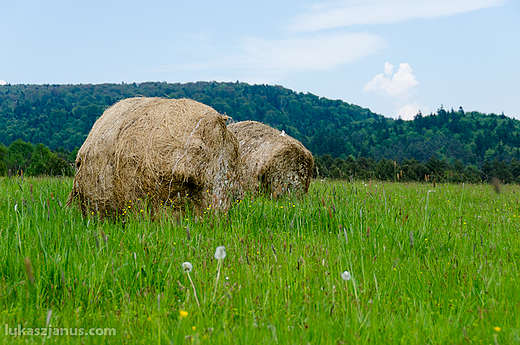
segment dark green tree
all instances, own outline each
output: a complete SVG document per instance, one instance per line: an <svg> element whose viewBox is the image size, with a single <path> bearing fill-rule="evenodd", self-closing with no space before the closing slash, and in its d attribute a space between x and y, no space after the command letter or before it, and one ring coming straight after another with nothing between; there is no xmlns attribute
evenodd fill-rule
<svg viewBox="0 0 520 345"><path fill-rule="evenodd" d="M4 160L6 160L5 159L7 155L7 148L5 145L1 144L0 145L0 176L5 176L7 171L7 166Z"/></svg>
<svg viewBox="0 0 520 345"><path fill-rule="evenodd" d="M520 162L517 158L513 157L510 164L510 169L514 179L518 182L518 178L520 177Z"/></svg>
<svg viewBox="0 0 520 345"><path fill-rule="evenodd" d="M31 163L27 169L27 174L30 176L36 176L45 175L54 176L58 175L69 176L73 176L73 171L72 166L63 159L58 157L55 153L51 152L49 148L42 144L38 144L35 148L32 155L31 159Z"/></svg>
<svg viewBox="0 0 520 345"><path fill-rule="evenodd" d="M404 181L424 181L425 177L429 172L428 168L427 168L422 164L414 158L410 159L404 159L399 170L403 172L403 177L402 177Z"/></svg>
<svg viewBox="0 0 520 345"><path fill-rule="evenodd" d="M449 166L445 161L446 160L440 160L434 155L432 155L426 164L426 168L428 169L430 175L431 175L437 178L442 178L444 173L448 170Z"/></svg>
<svg viewBox="0 0 520 345"><path fill-rule="evenodd" d="M376 164L375 169L375 177L381 180L387 181L394 180L396 177L396 165L394 161L388 160L384 158L383 158Z"/></svg>
<svg viewBox="0 0 520 345"><path fill-rule="evenodd" d="M502 161L497 158L495 158L492 165L491 175L497 178L505 183L510 183L514 181L513 175L510 170L508 165L503 161Z"/></svg>
<svg viewBox="0 0 520 345"><path fill-rule="evenodd" d="M12 173L18 173L22 170L26 170L30 164L32 155L34 149L33 144L27 143L20 139L18 139L11 143L7 149L7 154L5 160L8 169L10 169Z"/></svg>
<svg viewBox="0 0 520 345"><path fill-rule="evenodd" d="M492 178L492 165L487 159L482 166L482 171L484 179L488 180L489 182Z"/></svg>

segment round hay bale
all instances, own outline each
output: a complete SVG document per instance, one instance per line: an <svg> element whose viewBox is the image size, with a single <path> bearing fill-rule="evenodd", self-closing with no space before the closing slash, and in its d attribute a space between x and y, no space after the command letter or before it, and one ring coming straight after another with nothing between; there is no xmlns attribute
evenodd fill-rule
<svg viewBox="0 0 520 345"><path fill-rule="evenodd" d="M240 152L243 175L242 183L245 188L252 191L263 191L270 192L277 196L289 191L294 191L298 193L306 193L310 183L314 161L311 152L305 148L301 142L276 129L255 121L244 121L228 125L228 129L237 137L240 147Z"/></svg>
<svg viewBox="0 0 520 345"><path fill-rule="evenodd" d="M238 140L226 127L225 121L229 118L220 114L212 108L195 101L140 97L122 100L107 109L96 122L78 153L76 161L77 171L68 203L78 202L84 214L97 211L101 217L120 214L134 203L147 200L156 211L161 205L172 205L176 208L181 207L187 202L201 209L208 207L227 211L237 194L241 194Z"/></svg>

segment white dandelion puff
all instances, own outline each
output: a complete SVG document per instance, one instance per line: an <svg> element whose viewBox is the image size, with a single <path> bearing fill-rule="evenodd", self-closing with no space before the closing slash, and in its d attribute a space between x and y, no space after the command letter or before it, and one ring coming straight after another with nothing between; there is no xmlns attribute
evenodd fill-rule
<svg viewBox="0 0 520 345"><path fill-rule="evenodd" d="M343 271L345 272L341 273L341 278L346 281L347 281L351 280L352 276L351 275L348 271Z"/></svg>
<svg viewBox="0 0 520 345"><path fill-rule="evenodd" d="M189 262L183 262L182 265L183 272L187 274L194 292L194 297L198 306L199 306L200 309L200 304L198 299L195 286L192 279L190 275L190 273L193 269L193 265Z"/></svg>
<svg viewBox="0 0 520 345"><path fill-rule="evenodd" d="M214 291L212 301L214 302L215 300L217 289L218 282L219 280L222 263L222 261L226 256L225 246L218 246L216 249L214 257L218 260L217 271L217 276L215 282Z"/></svg>
<svg viewBox="0 0 520 345"><path fill-rule="evenodd" d="M214 257L216 258L214 259L220 260L224 259L226 256L225 246L218 246L216 249Z"/></svg>
<svg viewBox="0 0 520 345"><path fill-rule="evenodd" d="M191 263L189 262L183 262L182 264L182 268L185 273L188 273L192 271L193 269L193 267Z"/></svg>

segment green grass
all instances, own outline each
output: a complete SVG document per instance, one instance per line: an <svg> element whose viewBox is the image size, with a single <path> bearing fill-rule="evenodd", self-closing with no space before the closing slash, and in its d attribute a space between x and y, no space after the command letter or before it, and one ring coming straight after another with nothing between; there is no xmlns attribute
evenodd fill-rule
<svg viewBox="0 0 520 345"><path fill-rule="evenodd" d="M499 195L488 185L440 185L422 184L326 182L314 181L305 197L274 200L247 196L226 214L218 215L209 210L200 218L188 213L178 219L164 216L152 222L138 207L123 220L99 222L95 217L83 218L76 207L66 208L65 201L72 184L72 179L5 179L0 180L0 343L69 343L251 344L260 343L305 344L397 343L412 344L520 343L520 275L520 187L506 184ZM51 333L60 328L113 329L116 335L58 336L6 335L6 328L45 328L49 317ZM218 263L214 256L216 247L222 245L226 248L214 299ZM188 274L184 274L181 266L186 260L193 264L192 278L200 305L196 302ZM340 274L347 269L353 278L345 282ZM34 281L28 276L26 258L30 260Z"/></svg>

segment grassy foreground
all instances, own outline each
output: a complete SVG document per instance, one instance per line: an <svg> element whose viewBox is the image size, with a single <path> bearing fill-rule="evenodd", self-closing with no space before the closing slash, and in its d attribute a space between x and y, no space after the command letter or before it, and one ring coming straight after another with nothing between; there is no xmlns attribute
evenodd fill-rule
<svg viewBox="0 0 520 345"><path fill-rule="evenodd" d="M143 211L129 204L134 213L117 222L99 222L94 218L83 218L77 209L64 206L72 179L4 179L0 180L0 343L93 343L220 344L224 343L337 344L365 343L442 344L503 344L520 343L520 207L518 186L505 185L499 195L488 185L446 185L416 184L327 182L313 181L307 197L275 199L246 197L225 215L214 215L210 209L201 217L186 214L178 219L165 216L151 222ZM226 256L221 260L214 259L217 246L225 246ZM193 269L189 274L183 272L182 262L192 263ZM341 279L344 271L350 272L351 280Z"/></svg>

